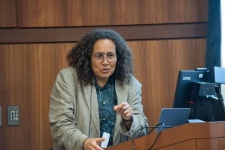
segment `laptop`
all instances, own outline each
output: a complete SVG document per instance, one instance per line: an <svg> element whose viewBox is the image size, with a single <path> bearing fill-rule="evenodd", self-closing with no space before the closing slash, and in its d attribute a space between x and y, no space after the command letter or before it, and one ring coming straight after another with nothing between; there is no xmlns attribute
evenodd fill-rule
<svg viewBox="0 0 225 150"><path fill-rule="evenodd" d="M160 131L171 128L184 124L188 123L188 119L190 114L191 108L162 108L161 111L160 118L159 116L158 124L162 124L164 125L159 125L156 130L156 132L160 132L158 131L162 130Z"/></svg>

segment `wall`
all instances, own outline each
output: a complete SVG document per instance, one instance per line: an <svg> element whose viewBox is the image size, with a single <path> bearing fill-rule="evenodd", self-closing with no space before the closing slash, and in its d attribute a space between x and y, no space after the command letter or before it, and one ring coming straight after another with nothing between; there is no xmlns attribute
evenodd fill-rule
<svg viewBox="0 0 225 150"><path fill-rule="evenodd" d="M193 69L197 67L204 67L205 59L207 20L207 0L141 0L113 0L63 0L0 0L0 99L0 107L2 107L2 126L0 126L0 149L7 150L49 150L52 146L52 139L50 133L48 119L48 112L49 94L57 73L61 68L68 66L65 58L67 53L71 48L86 32L98 27L103 27L113 29L119 32L127 41L129 45L133 50L135 70L135 75L143 83L143 90L142 95L145 114L148 118L150 126L156 124L161 107L171 107L175 90L178 71L182 69ZM21 121L20 126L7 126L7 105L20 105Z"/></svg>

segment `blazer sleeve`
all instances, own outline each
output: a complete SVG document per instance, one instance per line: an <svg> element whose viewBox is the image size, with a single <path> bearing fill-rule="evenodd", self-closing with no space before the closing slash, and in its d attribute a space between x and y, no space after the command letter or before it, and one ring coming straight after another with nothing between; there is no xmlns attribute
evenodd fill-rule
<svg viewBox="0 0 225 150"><path fill-rule="evenodd" d="M147 134L147 130L146 127L148 127L148 121L145 115L144 115L142 102L141 91L142 86L140 82L134 77L133 77L130 82L127 89L128 94L128 98L127 102L131 105L133 113L133 120L129 132L126 128L125 124L122 120L120 121L121 131L123 134L127 136L131 139L146 135Z"/></svg>
<svg viewBox="0 0 225 150"><path fill-rule="evenodd" d="M74 104L75 98L72 93L73 92L74 94L74 85L71 84L74 82L74 78L68 70L62 70L57 76L55 83L53 86L50 96L49 115L50 127L53 139L56 144L64 149L74 150L77 149L83 149L83 144L84 140L88 137L79 130L76 125L77 125L76 119L74 115L75 103Z"/></svg>

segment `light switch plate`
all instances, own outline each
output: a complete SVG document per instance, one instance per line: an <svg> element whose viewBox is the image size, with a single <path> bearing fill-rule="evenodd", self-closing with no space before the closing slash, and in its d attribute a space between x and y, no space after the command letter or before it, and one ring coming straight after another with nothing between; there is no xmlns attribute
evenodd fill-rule
<svg viewBox="0 0 225 150"><path fill-rule="evenodd" d="M8 117L8 126L11 126L20 125L20 113L19 106L9 106L7 107Z"/></svg>

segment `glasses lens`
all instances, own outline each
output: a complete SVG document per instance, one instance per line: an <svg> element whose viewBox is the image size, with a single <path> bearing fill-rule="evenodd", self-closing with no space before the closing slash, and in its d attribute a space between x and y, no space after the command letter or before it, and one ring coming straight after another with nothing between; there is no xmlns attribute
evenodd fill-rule
<svg viewBox="0 0 225 150"><path fill-rule="evenodd" d="M99 53L97 55L96 53L93 57L97 60L96 61L102 62L100 61L104 61L103 60L106 55L106 60L109 61L114 61L116 57L116 54L112 53L103 54Z"/></svg>

